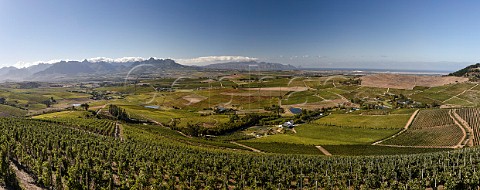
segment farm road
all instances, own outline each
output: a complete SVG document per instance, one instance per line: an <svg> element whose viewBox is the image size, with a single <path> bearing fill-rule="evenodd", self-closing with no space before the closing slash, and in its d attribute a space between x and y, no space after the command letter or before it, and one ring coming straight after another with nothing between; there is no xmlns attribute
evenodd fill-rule
<svg viewBox="0 0 480 190"><path fill-rule="evenodd" d="M449 98L448 99L443 101L442 103L444 103L452 99L453 98L457 98L463 100L465 100L464 99L457 97L465 93L466 92L471 90L478 86L478 84L475 84L474 86L466 90L465 90L462 92ZM466 101L470 103L473 103L467 100L464 101Z"/></svg>
<svg viewBox="0 0 480 190"><path fill-rule="evenodd" d="M412 115L407 122L403 129L397 133L392 136L387 138L373 143L372 145L381 145L379 144L383 142L383 141L388 140L397 136L401 134L406 131L411 124L415 118L419 111L418 108Z"/></svg>
<svg viewBox="0 0 480 190"><path fill-rule="evenodd" d="M449 113L450 118L454 121L457 126L462 130L462 135L463 133L462 139L458 142L456 147L461 148L465 145L461 144L464 142L467 137L467 134L465 129L469 130L470 127L469 126L459 115L455 113L455 110L450 110ZM471 134L473 134L472 132ZM464 125L465 124L467 125Z"/></svg>
<svg viewBox="0 0 480 190"><path fill-rule="evenodd" d="M332 156L332 154L330 153L325 149L321 146L314 146L321 151L324 155L328 156Z"/></svg>
<svg viewBox="0 0 480 190"><path fill-rule="evenodd" d="M32 176L31 176L26 172L18 168L17 165L12 162L10 162L10 167L13 169L22 189L33 190L42 190L45 188L42 188L36 185L35 182L35 181Z"/></svg>
<svg viewBox="0 0 480 190"><path fill-rule="evenodd" d="M465 129L469 131L470 134L468 143L466 143L470 146L473 146L474 144L473 140L475 139L475 134L472 127L464 120L458 115L456 111L453 111L453 116L462 124Z"/></svg>
<svg viewBox="0 0 480 190"><path fill-rule="evenodd" d="M252 147L250 147L246 145L242 144L232 141L231 142L231 143L251 150L254 152L262 153L263 152L259 150Z"/></svg>

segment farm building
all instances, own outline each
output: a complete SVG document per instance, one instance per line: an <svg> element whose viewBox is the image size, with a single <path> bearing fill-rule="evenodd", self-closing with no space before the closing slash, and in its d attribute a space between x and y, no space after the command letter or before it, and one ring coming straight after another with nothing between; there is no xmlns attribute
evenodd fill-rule
<svg viewBox="0 0 480 190"><path fill-rule="evenodd" d="M291 128L295 127L294 123L291 119L291 121L288 121L284 123L281 125L278 126L281 127Z"/></svg>

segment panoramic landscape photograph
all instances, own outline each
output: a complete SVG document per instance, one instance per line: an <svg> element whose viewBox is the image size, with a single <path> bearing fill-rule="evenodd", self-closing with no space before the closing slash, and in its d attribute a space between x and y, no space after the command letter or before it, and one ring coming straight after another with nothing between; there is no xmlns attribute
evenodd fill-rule
<svg viewBox="0 0 480 190"><path fill-rule="evenodd" d="M418 189L422 190L453 189L480 190L480 111L480 1L468 0L201 0L0 0L0 190L95 190L218 189L227 190L282 189L347 190L366 189Z"/></svg>

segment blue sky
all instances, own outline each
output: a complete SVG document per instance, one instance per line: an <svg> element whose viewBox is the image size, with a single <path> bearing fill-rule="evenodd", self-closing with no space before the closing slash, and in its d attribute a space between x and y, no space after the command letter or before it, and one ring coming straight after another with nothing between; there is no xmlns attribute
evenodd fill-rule
<svg viewBox="0 0 480 190"><path fill-rule="evenodd" d="M145 57L172 58L187 64L200 64L230 60L255 60L285 63L305 67L331 68L335 67L413 69L454 70L469 64L479 62L480 26L480 1L415 1L347 1L343 0L327 1L312 1L306 0L292 1L222 0L155 0L149 1L99 0L46 0L42 1L10 0L0 0L0 66L17 65L27 65L39 61L60 60L79 60L98 57L118 58L125 57Z"/></svg>

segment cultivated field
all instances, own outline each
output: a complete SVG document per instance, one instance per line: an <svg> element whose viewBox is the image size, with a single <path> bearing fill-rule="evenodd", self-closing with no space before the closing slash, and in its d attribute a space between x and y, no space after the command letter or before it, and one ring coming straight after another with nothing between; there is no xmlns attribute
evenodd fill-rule
<svg viewBox="0 0 480 190"><path fill-rule="evenodd" d="M466 135L462 127L454 119L452 115L453 110L443 109L436 109L434 110L423 110L418 113L415 119L406 131L395 137L382 142L381 145L387 145L405 147L450 147L452 148L461 145Z"/></svg>
<svg viewBox="0 0 480 190"><path fill-rule="evenodd" d="M351 113L352 114L332 114L328 116L318 120L314 122L316 124L329 126L342 127L362 128L383 129L400 129L404 127L410 117L411 114L401 114L379 115L368 115L364 114L360 115Z"/></svg>
<svg viewBox="0 0 480 190"><path fill-rule="evenodd" d="M26 115L28 111L14 107L4 105L0 105L0 117L21 117Z"/></svg>
<svg viewBox="0 0 480 190"><path fill-rule="evenodd" d="M472 138L472 145L477 146L480 144L480 109L478 108L466 108L462 109L459 109L455 110L456 114L458 114L458 115L462 121L464 121L469 133L469 134Z"/></svg>

